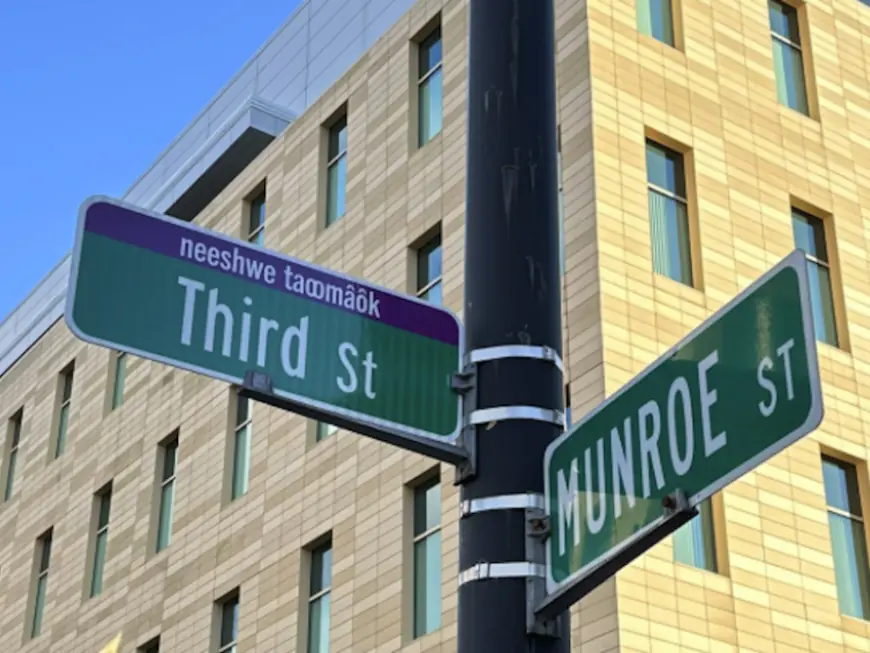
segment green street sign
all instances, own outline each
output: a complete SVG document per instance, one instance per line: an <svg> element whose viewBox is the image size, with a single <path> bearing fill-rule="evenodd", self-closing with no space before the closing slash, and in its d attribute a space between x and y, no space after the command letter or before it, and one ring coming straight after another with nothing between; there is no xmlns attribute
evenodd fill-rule
<svg viewBox="0 0 870 653"><path fill-rule="evenodd" d="M80 209L65 316L71 332L83 340L241 386L252 376L269 379L270 394L309 415L398 443L423 443L422 450L438 457L464 459L455 443L461 430L460 399L451 387L452 376L459 371L462 353L462 327L456 316L443 308L197 226L104 197L92 197Z"/></svg>
<svg viewBox="0 0 870 653"><path fill-rule="evenodd" d="M805 255L799 250L789 255L548 447L544 459L546 511L551 524L546 553L547 605L592 577L597 584L606 578L600 570L603 564L623 566L644 551L631 546L644 537L653 544L666 535L666 497L681 491L694 507L820 425L823 409Z"/></svg>

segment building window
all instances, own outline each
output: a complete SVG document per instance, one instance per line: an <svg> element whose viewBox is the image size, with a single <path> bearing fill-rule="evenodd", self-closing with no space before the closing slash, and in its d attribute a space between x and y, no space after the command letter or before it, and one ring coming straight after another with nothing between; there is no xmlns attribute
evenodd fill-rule
<svg viewBox="0 0 870 653"><path fill-rule="evenodd" d="M316 425L315 441L318 442L324 440L335 433L339 429L336 426L326 422L318 421Z"/></svg>
<svg viewBox="0 0 870 653"><path fill-rule="evenodd" d="M866 620L870 619L870 573L865 529L856 470L854 466L824 455L822 461L823 474L839 607L843 614Z"/></svg>
<svg viewBox="0 0 870 653"><path fill-rule="evenodd" d="M809 286L816 339L835 347L839 346L829 258L827 246L824 221L792 207L792 223L796 247L805 252L808 265Z"/></svg>
<svg viewBox="0 0 870 653"><path fill-rule="evenodd" d="M3 498L4 502L9 501L13 495L16 469L23 421L23 409L21 409L10 418L7 429L6 450L3 472L3 485L4 489Z"/></svg>
<svg viewBox="0 0 870 653"><path fill-rule="evenodd" d="M692 287L693 281L686 181L683 155L648 139L646 145L646 159L648 186L648 197L651 228L653 266L655 272Z"/></svg>
<svg viewBox="0 0 870 653"><path fill-rule="evenodd" d="M113 389L112 394L111 407L113 410L121 406L123 402L126 372L127 356L126 352L119 351L114 353Z"/></svg>
<svg viewBox="0 0 870 653"><path fill-rule="evenodd" d="M779 0L769 0L768 7L772 41L777 96L780 103L804 114L809 114L804 66L797 9Z"/></svg>
<svg viewBox="0 0 870 653"><path fill-rule="evenodd" d="M31 625L31 639L39 636L42 629L51 554L53 532L51 529L37 540L37 547L36 584Z"/></svg>
<svg viewBox="0 0 870 653"><path fill-rule="evenodd" d="M265 192L261 192L251 200L249 206L247 232L247 242L260 246L264 246L265 220Z"/></svg>
<svg viewBox="0 0 870 653"><path fill-rule="evenodd" d="M712 572L718 572L716 555L714 521L712 503L709 498L698 506L699 514L681 527L674 534L674 561Z"/></svg>
<svg viewBox="0 0 870 653"><path fill-rule="evenodd" d="M440 232L417 250L417 262L416 297L437 305L442 305L442 249L441 236Z"/></svg>
<svg viewBox="0 0 870 653"><path fill-rule="evenodd" d="M68 369L62 372L60 382L61 392L58 412L57 431L55 437L55 446L54 457L57 458L63 454L66 446L69 417L73 385L74 369L71 365Z"/></svg>
<svg viewBox="0 0 870 653"><path fill-rule="evenodd" d="M220 623L219 632L218 653L236 653L237 649L238 635L239 603L239 597L237 592L221 601L219 606L220 612Z"/></svg>
<svg viewBox="0 0 870 653"><path fill-rule="evenodd" d="M442 564L441 545L441 491L440 478L437 477L415 488L413 503L413 554L414 564L413 581L414 587L413 610L413 633L415 638L431 632L439 628L441 624L441 568Z"/></svg>
<svg viewBox="0 0 870 653"><path fill-rule="evenodd" d="M156 551L160 552L171 544L173 520L174 504L174 494L178 457L179 436L175 435L161 446L162 467L160 481L160 497Z"/></svg>
<svg viewBox="0 0 870 653"><path fill-rule="evenodd" d="M326 226L330 226L344 216L345 208L347 173L347 153L348 145L347 118L346 113L331 125L328 131L327 182Z"/></svg>
<svg viewBox="0 0 870 653"><path fill-rule="evenodd" d="M332 544L330 540L311 551L311 559L308 606L309 616L307 653L328 653L329 649L330 617L330 602L332 571Z"/></svg>
<svg viewBox="0 0 870 653"><path fill-rule="evenodd" d="M246 494L249 486L252 419L252 409L250 399L236 394L236 417L232 449L232 476L231 499L234 500Z"/></svg>
<svg viewBox="0 0 870 653"><path fill-rule="evenodd" d="M637 27L640 32L653 37L661 42L673 47L675 43L675 35L673 15L673 6L671 0L637 0Z"/></svg>
<svg viewBox="0 0 870 653"><path fill-rule="evenodd" d="M159 636L144 644L137 649L137 653L160 653L160 640Z"/></svg>
<svg viewBox="0 0 870 653"><path fill-rule="evenodd" d="M442 59L442 49L441 30L439 26L420 42L418 52L418 122L419 126L418 143L421 148L434 138L442 129L443 110Z"/></svg>
<svg viewBox="0 0 870 653"><path fill-rule="evenodd" d="M111 485L104 490L98 493L96 497L97 523L94 546L94 554L91 577L90 592L91 597L98 596L102 591L104 570L107 547L112 494Z"/></svg>

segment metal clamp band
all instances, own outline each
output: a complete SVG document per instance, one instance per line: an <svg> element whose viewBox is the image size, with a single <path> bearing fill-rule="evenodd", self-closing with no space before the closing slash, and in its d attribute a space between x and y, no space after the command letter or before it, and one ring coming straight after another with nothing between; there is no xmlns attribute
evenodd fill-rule
<svg viewBox="0 0 870 653"><path fill-rule="evenodd" d="M472 350L465 355L466 364L512 358L527 358L552 362L563 372L563 363L558 353L553 348L546 346L514 345L502 345Z"/></svg>
<svg viewBox="0 0 870 653"><path fill-rule="evenodd" d="M468 415L468 424L473 425L482 424L504 420L526 419L551 423L564 428L564 414L557 410L531 406L504 406L474 410Z"/></svg>
<svg viewBox="0 0 870 653"><path fill-rule="evenodd" d="M481 512L495 510L530 509L539 509L543 510L545 506L543 494L531 493L526 494L505 495L466 500L460 503L460 516L462 517Z"/></svg>
<svg viewBox="0 0 870 653"><path fill-rule="evenodd" d="M493 563L482 562L475 565L459 573L459 586L469 582L494 578L516 578L545 577L545 566L540 564L525 562Z"/></svg>

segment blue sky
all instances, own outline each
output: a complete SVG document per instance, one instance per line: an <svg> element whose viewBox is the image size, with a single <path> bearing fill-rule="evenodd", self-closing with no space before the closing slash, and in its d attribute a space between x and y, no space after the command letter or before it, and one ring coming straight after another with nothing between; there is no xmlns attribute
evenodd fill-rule
<svg viewBox="0 0 870 653"><path fill-rule="evenodd" d="M298 5L300 0L219 0L151 0L142 3L113 0L0 0L0 217L3 239L0 251L0 316L1 322L71 247L78 205L92 193L119 197Z"/></svg>

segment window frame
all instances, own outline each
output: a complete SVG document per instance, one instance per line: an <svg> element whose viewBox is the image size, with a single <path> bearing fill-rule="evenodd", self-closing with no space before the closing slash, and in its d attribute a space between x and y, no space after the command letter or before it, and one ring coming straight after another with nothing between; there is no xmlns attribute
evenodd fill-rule
<svg viewBox="0 0 870 653"><path fill-rule="evenodd" d="M254 193L247 202L247 218L245 230L245 239L248 243L262 248L265 244L266 208L266 192L264 187L262 189ZM257 225L254 227L255 207L259 207L257 214Z"/></svg>
<svg viewBox="0 0 870 653"><path fill-rule="evenodd" d="M235 653L237 650L239 638L238 639L239 623L241 614L240 609L240 595L237 589L223 598L218 602L217 653ZM227 615L228 607L233 611L232 617L232 640L228 642L223 642L225 620Z"/></svg>
<svg viewBox="0 0 870 653"><path fill-rule="evenodd" d="M230 446L231 457L230 462L230 490L229 494L230 502L236 501L247 495L250 489L251 456L253 432L253 401L247 397L243 397L237 390L234 394L235 400L232 439ZM243 433L245 440L245 456L243 476L236 476L240 473L239 462L239 456L240 450L239 443ZM243 404L245 405L245 418L239 421L240 409ZM244 486L242 490L237 492L237 488L242 481Z"/></svg>
<svg viewBox="0 0 870 653"><path fill-rule="evenodd" d="M3 503L9 502L12 498L14 493L15 475L17 467L20 444L23 427L24 409L22 406L8 418L7 425L7 436L2 471L3 499Z"/></svg>
<svg viewBox="0 0 870 653"><path fill-rule="evenodd" d="M434 535L443 533L443 490L440 473L436 473L424 477L411 487L411 562L412 566L411 581L411 625L410 632L412 640L416 640L439 630L443 625L443 595L440 581L438 585L438 597L439 619L437 625L428 630L425 625L421 626L418 622L418 613L417 596L419 581L417 570L416 559L418 546L427 541ZM424 528L418 534L416 503L421 493L425 502L425 494L434 487L438 487L439 505L442 509L437 514L437 524L428 528ZM429 516L427 511L423 521L428 521ZM443 556L443 539L440 547ZM438 579L443 582L443 572ZM439 554L439 560L443 557Z"/></svg>
<svg viewBox="0 0 870 653"><path fill-rule="evenodd" d="M828 523L828 534L832 558L832 570L834 574L834 583L837 595L837 605L842 617L864 621L870 621L870 537L868 537L868 521L864 513L867 505L866 496L866 466L864 462L831 450L826 447L821 447L819 458L819 470L822 483L824 507ZM863 535L864 553L864 566L865 582L869 583L865 589L867 593L864 597L863 616L857 616L846 613L840 604L840 590L836 577L836 558L834 544L834 532L831 526L829 513L856 523L860 524L860 531ZM858 506L862 514L858 515L831 505L828 501L824 468L826 460L845 472L847 477L851 475L854 482L857 496Z"/></svg>
<svg viewBox="0 0 870 653"><path fill-rule="evenodd" d="M444 47L442 26L439 19L435 24L426 29L417 40L415 77L416 81L417 105L417 149L423 148L435 139L443 130L443 73ZM424 88L437 72L441 72L442 96L439 108L441 115L441 127L434 133L424 138L424 126L422 118L424 108L423 99ZM421 75L420 70L422 66L424 54L436 43L440 43L441 49L441 54L436 64L428 68L426 72ZM437 39L432 40L436 33Z"/></svg>
<svg viewBox="0 0 870 653"><path fill-rule="evenodd" d="M808 59L808 50L804 45L805 33L803 22L802 8L786 0L767 0L768 26L772 40L779 42L797 52L800 57L803 92L804 96L803 101L806 106L806 112L787 103L780 101L776 87L778 86L778 71L775 57L773 58L774 88L778 104L790 110L811 118L814 116L814 106L811 99L810 61ZM799 41L797 42L776 32L770 22L769 16L773 3L794 11L795 24Z"/></svg>
<svg viewBox="0 0 870 653"><path fill-rule="evenodd" d="M128 358L128 353L120 350L115 350L112 355L113 359L112 393L110 399L110 410L115 410L123 406L125 389Z"/></svg>
<svg viewBox="0 0 870 653"><path fill-rule="evenodd" d="M347 213L346 191L347 187L347 175L349 171L348 159L349 145L349 115L346 106L337 112L325 127L326 135L325 160L326 188L324 212L325 216L325 227L327 228L339 222ZM330 199L334 190L339 191L344 195L344 212L336 214L334 218L330 218ZM340 189L334 188L331 179L330 173L332 169L340 164L343 159L345 163L345 182ZM331 149L334 133L338 144L338 151L331 156ZM344 148L341 150L341 139L340 135L342 131L346 131ZM343 125L340 129L336 130L338 125ZM336 206L338 206L338 197L336 197Z"/></svg>
<svg viewBox="0 0 870 653"><path fill-rule="evenodd" d="M816 341L843 351L849 351L848 332L844 311L841 280L837 263L836 236L833 230L833 217L825 212L808 206L797 198L790 198L789 209L789 219L795 248L800 250L807 260L808 273L812 273L810 266L815 265L826 270L830 296L830 309L834 332L834 343L820 338L816 332ZM818 223L824 242L825 261L799 247L794 232L796 216L803 219L812 228L813 222ZM810 299L810 308L814 323L816 308L811 294Z"/></svg>
<svg viewBox="0 0 870 653"><path fill-rule="evenodd" d="M58 400L57 409L55 413L57 422L54 430L53 455L54 460L60 458L66 450L72 401L74 383L75 363L73 362L61 371L59 375Z"/></svg>
<svg viewBox="0 0 870 653"><path fill-rule="evenodd" d="M94 532L93 547L91 561L88 598L94 598L102 594L105 565L107 560L109 527L111 518L111 507L113 495L112 483L95 493L95 506L96 528ZM104 501L106 505L106 521L102 523ZM102 559L100 562L101 553L100 544L101 538L104 538L104 546L102 550Z"/></svg>
<svg viewBox="0 0 870 653"><path fill-rule="evenodd" d="M415 254L415 259L414 296L422 301L430 302L430 300L424 298L434 287L441 285L442 301L439 305L443 305L443 280L444 276L443 255L443 237L440 225L438 229L424 238L418 246L414 248ZM440 260L440 274L430 279L424 284L420 286L420 276L421 264L425 261L428 268L428 256L436 250L440 250L439 256Z"/></svg>
<svg viewBox="0 0 870 653"><path fill-rule="evenodd" d="M37 550L34 562L34 576L33 599L30 623L30 639L35 639L41 635L44 621L44 611L47 599L47 591L53 544L53 528L50 528L37 538ZM40 595L42 598L41 605L39 599Z"/></svg>
<svg viewBox="0 0 870 653"><path fill-rule="evenodd" d="M180 437L177 431L159 445L160 451L158 477L157 512L157 518L155 538L155 553L159 553L165 550L171 545L173 533L175 494L175 488L177 479ZM165 534L166 543L161 546L163 538L164 496L171 486L172 496L169 509L168 528ZM167 457L171 451L173 461L171 474L167 475Z"/></svg>
<svg viewBox="0 0 870 653"><path fill-rule="evenodd" d="M721 522L717 517L716 499L713 495L697 506L698 514L687 522L674 532L673 562L676 564L719 575L724 575L722 567L721 542L719 531ZM700 566L694 563L677 559L676 537L679 532L689 533L688 537L692 537L692 547L694 555L695 541L691 534L692 525L698 521L702 524L702 538L709 537L710 554L707 566ZM705 516L709 521L709 531L704 530ZM704 547L704 541L700 545Z"/></svg>
<svg viewBox="0 0 870 653"><path fill-rule="evenodd" d="M306 653L320 653L312 650L312 634L314 630L312 606L329 596L330 600L327 613L328 623L327 634L331 633L331 616L332 608L331 595L333 587L334 548L332 534L330 533L308 547L308 556L306 594L306 626L305 631L306 635L305 646ZM313 590L315 583L315 562L318 556L325 556L329 552L329 583L315 591ZM326 650L330 650L330 642L327 641ZM321 611L321 617L325 614Z"/></svg>
<svg viewBox="0 0 870 653"><path fill-rule="evenodd" d="M670 10L670 29L672 40L671 42L659 38L653 33L652 24L653 11L651 6L649 6L649 11L651 23L649 32L644 31L641 27L640 21L641 13L639 5L640 2L651 4L652 0L635 0L636 21L635 22L636 31L640 34L668 47L673 48L678 50L682 50L681 36L680 5L680 0L667 0Z"/></svg>
<svg viewBox="0 0 870 653"><path fill-rule="evenodd" d="M694 188L694 165L691 148L679 144L663 134L648 129L644 135L644 154L646 210L650 235L649 244L653 278L661 277L685 287L702 291L703 286L700 256L700 237L695 217ZM685 264L690 276L689 280L675 279L668 274L656 271L655 242L653 231L653 215L649 205L651 192L666 200L672 201L683 207L686 223L686 246L689 259ZM679 187L674 192L650 180L650 167L647 160L649 155L650 147L662 151L667 159L678 156L679 167L682 173L682 180L675 179L676 186L683 185L685 197L679 195ZM678 250L682 248L682 243L673 244Z"/></svg>

